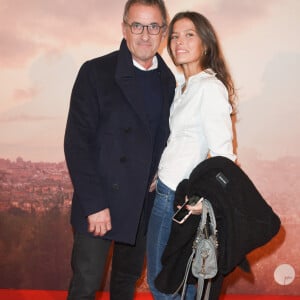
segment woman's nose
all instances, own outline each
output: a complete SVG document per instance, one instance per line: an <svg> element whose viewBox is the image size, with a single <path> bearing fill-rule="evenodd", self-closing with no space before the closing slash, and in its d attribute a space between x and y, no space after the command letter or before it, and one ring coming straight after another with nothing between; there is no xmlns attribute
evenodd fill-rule
<svg viewBox="0 0 300 300"><path fill-rule="evenodd" d="M183 43L182 38L178 37L176 41L177 46L178 45L181 45Z"/></svg>

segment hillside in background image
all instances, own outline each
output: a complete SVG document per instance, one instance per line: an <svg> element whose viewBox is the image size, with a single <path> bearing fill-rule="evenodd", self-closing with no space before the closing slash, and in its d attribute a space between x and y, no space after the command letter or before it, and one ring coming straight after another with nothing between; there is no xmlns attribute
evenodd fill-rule
<svg viewBox="0 0 300 300"><path fill-rule="evenodd" d="M70 275L70 259L72 240L72 232L69 222L69 215L72 193L72 188L65 162L55 163L25 161L20 157L14 161L0 158L0 272L7 275L0 281L0 288L35 289L67 289ZM299 274L299 257L300 241L297 235L300 231L299 220L300 207L298 199L300 192L300 187L298 183L300 175L300 159L290 157L282 158L276 161L264 161L249 156L240 161L241 167L253 182L266 200L280 217L282 222L282 227L278 235L266 245L251 252L248 256L252 270L252 274L246 274L237 269L227 277L224 289L229 293L249 293L288 294L293 295L300 294L299 276L289 285L282 286L274 281L274 271L276 267L284 263L290 263ZM140 280L139 291L148 290L145 276Z"/></svg>

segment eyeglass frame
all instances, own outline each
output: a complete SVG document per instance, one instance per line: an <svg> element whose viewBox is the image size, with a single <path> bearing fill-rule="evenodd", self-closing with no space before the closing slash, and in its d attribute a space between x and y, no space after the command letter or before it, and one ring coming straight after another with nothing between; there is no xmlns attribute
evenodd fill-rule
<svg viewBox="0 0 300 300"><path fill-rule="evenodd" d="M165 30L167 27L167 25L163 24L164 25L160 25L156 23L152 23L148 25L144 25L138 22L133 22L130 24L124 20L123 19L123 23L129 27L132 34L138 35L143 34L145 26L147 29L147 31L149 35L159 35L161 31L161 30ZM154 25L156 25L159 29L157 33L150 33L149 28ZM138 33L132 31L134 30L132 29L134 25L140 25L142 29L140 30L142 31Z"/></svg>

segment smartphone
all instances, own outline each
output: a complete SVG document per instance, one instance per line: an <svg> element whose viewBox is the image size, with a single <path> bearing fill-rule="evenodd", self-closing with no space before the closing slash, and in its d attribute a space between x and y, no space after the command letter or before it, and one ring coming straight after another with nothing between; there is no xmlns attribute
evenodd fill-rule
<svg viewBox="0 0 300 300"><path fill-rule="evenodd" d="M172 220L180 224L184 223L187 218L191 215L191 211L186 208L187 205L193 205L197 204L199 200L201 200L199 196L195 195L194 195L190 197L176 212L173 216Z"/></svg>

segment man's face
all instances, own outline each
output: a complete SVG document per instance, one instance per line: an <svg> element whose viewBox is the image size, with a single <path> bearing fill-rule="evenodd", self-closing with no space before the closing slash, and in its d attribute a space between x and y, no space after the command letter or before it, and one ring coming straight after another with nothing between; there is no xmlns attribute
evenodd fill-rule
<svg viewBox="0 0 300 300"><path fill-rule="evenodd" d="M165 31L162 27L158 35L149 34L147 26L143 28L143 32L140 34L134 34L131 30L130 25L135 24L148 25L152 24L162 26L163 24L163 19L160 11L158 6L148 6L140 4L133 4L129 10L128 14L128 18L125 24L123 21L122 25L123 35L126 40L129 49L133 57L136 61L147 69L152 65L152 60L158 49L162 40L165 35Z"/></svg>

